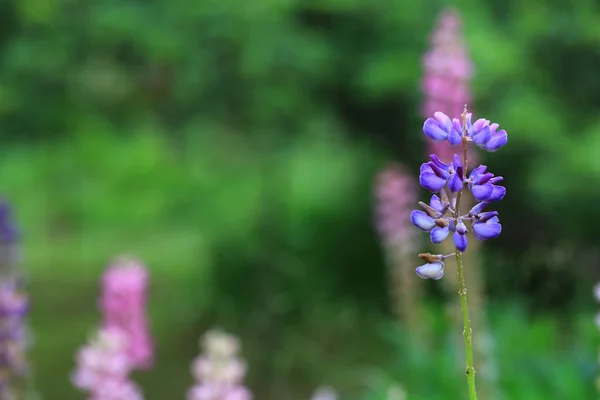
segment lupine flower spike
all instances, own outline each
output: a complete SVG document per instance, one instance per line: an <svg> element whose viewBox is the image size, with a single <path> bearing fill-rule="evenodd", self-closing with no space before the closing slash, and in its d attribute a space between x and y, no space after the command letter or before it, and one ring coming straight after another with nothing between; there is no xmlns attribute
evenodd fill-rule
<svg viewBox="0 0 600 400"><path fill-rule="evenodd" d="M466 43L462 28L461 14L456 10L451 8L445 8L440 13L430 38L430 46L423 58L422 63L424 72L421 87L424 97L421 109L424 119L435 114L439 110L452 118L459 117L462 112L464 104L470 103L472 98L471 83L475 70ZM470 251L465 254L464 261L469 264L470 274L466 277L469 288L471 312L474 324L482 335L488 338L489 343L493 342L493 337L487 329L483 312L484 302L484 286L481 279L478 246L471 246ZM491 347L480 340L474 344L477 348L475 353L482 371L483 394L491 398L497 389L493 372L494 358L491 353ZM454 151L449 141L434 141L426 137L428 154L436 154L444 163L452 163ZM462 317L460 299L456 299L449 304L449 311L453 320L461 321ZM458 283L452 274L444 283L447 290L453 292ZM477 165L478 154L476 149L470 148L468 155L471 165ZM463 207L470 208L476 203L473 197L468 195L462 198ZM453 244L448 241L442 244L440 252L445 254L453 251ZM463 339L456 334L457 344ZM455 142L457 137L453 135Z"/></svg>
<svg viewBox="0 0 600 400"><path fill-rule="evenodd" d="M0 398L5 399L10 399L17 398L16 391L22 379L26 375L28 368L25 359L25 355L27 335L27 330L24 322L24 318L29 308L28 300L25 294L18 289L16 280L13 278L8 278L0 283L0 366L2 373L0 376Z"/></svg>
<svg viewBox="0 0 600 400"><path fill-rule="evenodd" d="M136 369L149 369L153 363L153 344L147 327L146 314L146 295L148 280L148 273L146 267L138 260L127 257L119 257L106 269L102 281L102 291L99 306L103 313L103 326L107 328L117 328L128 334L127 349L132 367Z"/></svg>
<svg viewBox="0 0 600 400"><path fill-rule="evenodd" d="M421 330L419 306L420 288L413 279L411 255L415 252L419 245L420 238L418 234L412 227L409 216L410 209L417 200L417 185L416 181L403 166L397 164L386 167L376 178L374 191L375 203L375 223L383 243L390 280L390 293L394 311L407 329L417 335L422 334Z"/></svg>
<svg viewBox="0 0 600 400"><path fill-rule="evenodd" d="M465 108L462 115L462 121L456 118L452 119L442 112L435 112L432 118L426 120L423 127L424 135L435 141L446 141L453 146L460 145L458 154L454 154L451 163L442 162L435 154L430 155L430 161L421 165L419 179L420 185L433 194L428 203L419 202L420 210L412 211L410 216L413 224L423 231L429 233L431 242L435 244L443 243L451 235L456 251L448 255L424 253L419 255L426 263L415 270L420 278L439 280L444 276L444 260L452 256L456 257L460 299L464 325L467 381L471 400L476 400L475 375L473 359L472 331L467 302L467 293L461 256L468 248L468 235L470 231L477 240L488 240L498 237L502 229L497 211L487 211L488 206L492 203L502 200L506 193L506 189L498 184L504 179L487 171L487 166L481 165L468 172L468 146L473 143L478 147L489 152L494 152L507 143L507 133L503 130L499 130L499 125L482 118L472 122L472 116ZM460 208L461 198L467 189L478 202L467 212L463 213Z"/></svg>
<svg viewBox="0 0 600 400"><path fill-rule="evenodd" d="M106 328L100 330L95 337L90 340L88 344L79 350L76 357L77 367L71 377L72 382L76 387L89 393L89 400L144 400L139 388L128 377L132 367L130 358L127 352L127 345L128 336L125 332L117 328Z"/></svg>
<svg viewBox="0 0 600 400"><path fill-rule="evenodd" d="M245 361L237 357L240 346L239 340L233 336L217 330L211 330L204 335L201 341L202 353L193 362L191 371L197 383L187 392L187 400L252 400L252 393L241 383L246 373L246 365Z"/></svg>
<svg viewBox="0 0 600 400"><path fill-rule="evenodd" d="M32 384L32 376L26 358L26 352L31 342L31 336L26 323L26 318L29 308L29 300L26 293L19 264L18 253L19 247L18 234L9 205L5 202L0 200L0 372L0 398L5 399L22 398L26 396L34 396Z"/></svg>

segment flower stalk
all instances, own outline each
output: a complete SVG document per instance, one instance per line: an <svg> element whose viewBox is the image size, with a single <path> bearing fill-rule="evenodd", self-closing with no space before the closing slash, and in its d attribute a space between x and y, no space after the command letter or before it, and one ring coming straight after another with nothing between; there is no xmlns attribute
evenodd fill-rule
<svg viewBox="0 0 600 400"><path fill-rule="evenodd" d="M456 247L455 257L456 257L460 301L464 327L463 333L465 344L466 374L469 391L469 396L471 400L477 400L475 380L475 373L473 355L472 330L468 307L467 290L463 267L462 256L460 249ZM468 142L466 134L466 108L462 115L463 124L462 135L463 159L463 168L468 171ZM464 189L464 183L457 195L454 213L455 224L458 223L460 216L460 201L462 197Z"/></svg>
<svg viewBox="0 0 600 400"><path fill-rule="evenodd" d="M456 252L457 272L459 283L459 293L461 305L464 326L464 330L463 332L465 344L466 371L467 382L469 390L469 398L472 400L477 400L475 380L475 374L473 354L472 331L468 308L467 289L464 274L461 252L457 249Z"/></svg>

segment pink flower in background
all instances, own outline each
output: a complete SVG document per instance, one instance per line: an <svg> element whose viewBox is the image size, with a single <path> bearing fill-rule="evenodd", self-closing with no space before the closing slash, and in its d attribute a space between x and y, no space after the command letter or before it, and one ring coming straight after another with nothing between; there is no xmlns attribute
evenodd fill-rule
<svg viewBox="0 0 600 400"><path fill-rule="evenodd" d="M390 299L392 303L392 309L409 332L420 335L422 326L419 311L420 290L419 283L414 281L414 266L411 254L418 250L420 238L414 231L409 212L417 201L417 184L412 176L402 165L394 163L388 166L376 176L374 188L374 216L376 227L383 243L388 271Z"/></svg>
<svg viewBox="0 0 600 400"><path fill-rule="evenodd" d="M106 328L100 330L94 338L85 346L80 349L76 356L77 368L71 377L74 385L78 388L89 392L89 400L143 400L143 396L136 385L128 377L132 367L127 351L127 334L117 328Z"/></svg>
<svg viewBox="0 0 600 400"><path fill-rule="evenodd" d="M470 80L473 73L473 66L468 54L461 31L461 21L459 13L449 9L442 12L430 40L431 46L429 51L423 56L423 64L425 72L422 82L422 88L425 98L422 108L422 113L425 118L433 116L435 112L440 111L446 114L451 118L460 118L465 105L471 102ZM429 154L437 154L445 162L451 161L453 155L450 145L446 142L434 142L428 138Z"/></svg>
<svg viewBox="0 0 600 400"><path fill-rule="evenodd" d="M197 383L188 391L187 400L252 400L252 393L241 384L246 373L246 363L237 357L240 347L239 340L233 336L217 330L211 330L204 335L201 341L202 353L192 363L191 372Z"/></svg>
<svg viewBox="0 0 600 400"><path fill-rule="evenodd" d="M376 227L386 247L401 246L411 252L416 247L418 238L414 233L409 215L413 206L417 201L417 186L414 179L401 164L391 164L379 173L375 181L375 219Z"/></svg>
<svg viewBox="0 0 600 400"><path fill-rule="evenodd" d="M139 369L146 369L151 367L153 363L153 344L147 326L146 311L148 275L146 267L140 262L134 259L126 257L120 257L106 269L102 281L102 291L99 306L103 313L103 326L107 328L117 328L123 331L128 337L127 353L130 358L131 367Z"/></svg>

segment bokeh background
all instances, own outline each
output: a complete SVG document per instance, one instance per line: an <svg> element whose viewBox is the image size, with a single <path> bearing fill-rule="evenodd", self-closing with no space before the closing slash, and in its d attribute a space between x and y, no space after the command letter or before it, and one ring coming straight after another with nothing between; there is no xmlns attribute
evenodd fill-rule
<svg viewBox="0 0 600 400"><path fill-rule="evenodd" d="M31 355L37 387L46 400L83 399L68 381L76 350L100 321L96 305L102 268L118 253L141 256L151 272L150 314L158 352L156 368L135 374L149 400L181 399L192 381L188 366L197 352L197 339L208 327L219 326L239 336L250 367L248 382L258 400L306 399L317 385L331 384L346 398L374 399L391 381L402 385L412 399L459 399L466 386L455 362L463 353L448 336L463 329L448 322L443 308L448 299L438 283L426 282L426 305L422 317L433 333L426 350L410 346L390 310L384 255L373 222L373 176L391 161L401 161L416 174L426 156L420 115L422 58L438 13L450 3L435 0L200 0L5 0L0 9L0 192L13 206L23 234L23 253L33 305L30 322L36 337ZM498 205L504 228L502 236L481 246L488 321L495 340L499 384L506 399L593 399L598 345L592 286L600 278L598 236L600 221L600 2L590 0L556 1L461 0L451 3L462 14L465 38L475 67L473 110L507 129L510 144L497 153L480 155L495 173L504 176L509 195Z"/></svg>

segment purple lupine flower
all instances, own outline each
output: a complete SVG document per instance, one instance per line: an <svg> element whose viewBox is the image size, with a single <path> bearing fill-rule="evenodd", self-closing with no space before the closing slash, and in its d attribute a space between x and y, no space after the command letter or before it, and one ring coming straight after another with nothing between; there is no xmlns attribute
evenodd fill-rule
<svg viewBox="0 0 600 400"><path fill-rule="evenodd" d="M16 277L21 287L22 273L19 267L19 233L13 218L10 206L6 201L0 199L0 276L11 276Z"/></svg>
<svg viewBox="0 0 600 400"><path fill-rule="evenodd" d="M76 387L89 393L89 400L144 400L138 387L130 380L129 375L132 369L131 359L128 353L128 347L127 343L129 335L118 328L113 327L100 329L94 338L78 351L76 358L77 367L70 378Z"/></svg>
<svg viewBox="0 0 600 400"><path fill-rule="evenodd" d="M507 134L505 130L496 131L500 124L494 123L490 123L490 121L485 119L478 119L475 123L471 124L471 114L467 114L467 136L472 138L475 144L476 144L481 148L489 152L494 152L507 143ZM453 127L459 121L453 121Z"/></svg>
<svg viewBox="0 0 600 400"><path fill-rule="evenodd" d="M15 278L9 277L0 282L0 368L3 372L0 376L0 398L11 398L14 392L16 382L24 377L28 371L28 366L26 362L25 355L27 344L27 331L24 320L29 308L29 303L27 297L23 291L19 290L17 282Z"/></svg>
<svg viewBox="0 0 600 400"><path fill-rule="evenodd" d="M416 268L417 275L423 279L429 279L438 280L442 278L444 274L444 263L440 261L441 262L428 263L420 266Z"/></svg>
<svg viewBox="0 0 600 400"><path fill-rule="evenodd" d="M211 330L205 334L201 341L203 352L193 362L191 372L197 383L187 392L187 400L252 400L252 393L241 383L246 373L246 365L245 361L237 357L240 346L239 340L233 336L217 330Z"/></svg>
<svg viewBox="0 0 600 400"><path fill-rule="evenodd" d="M470 103L471 99L470 81L473 74L473 66L466 47L461 30L461 18L456 10L446 9L440 14L438 21L430 38L430 48L423 58L424 75L421 85L425 97L422 107L422 116L435 115L439 111L445 113L436 118L436 122L449 123L443 116L459 117L465 104ZM453 154L449 144L444 142L428 140L429 153L437 154L444 162L450 162ZM448 136L449 132L444 133L438 130L436 137ZM457 137L453 136L449 142L456 141Z"/></svg>
<svg viewBox="0 0 600 400"><path fill-rule="evenodd" d="M504 177L495 177L493 173L486 172L487 168L485 165L481 165L473 170L469 176L468 181L468 187L476 201L483 201L492 202L499 201L506 195L506 189L501 186L497 186L496 183L502 181Z"/></svg>
<svg viewBox="0 0 600 400"><path fill-rule="evenodd" d="M496 210L483 212L488 204L501 200L506 194L506 187L496 185L504 179L489 172L484 164L474 169L467 175L467 167L457 154L453 154L453 161L449 164L444 163L437 155L431 154L429 162L421 164L419 180L422 187L433 193L429 203L418 202L421 209L412 211L410 215L412 223L420 229L430 234L431 243L442 243L451 233L456 250L464 253L468 245L467 235L470 230L478 241L492 239L499 235L502 229ZM441 112L436 112L433 118L428 118L423 125L424 134L432 140L445 141L451 145L462 143L464 153L470 141L482 149L491 152L496 151L508 141L506 131L497 131L498 124L491 124L489 120L479 119L471 124L471 114L464 110L462 117L462 123L456 118L449 123L450 118ZM442 279L444 268L443 259L448 256L439 255L427 260L427 264L418 267L416 272L422 279ZM465 188L471 192L475 200L479 201L467 214L461 215L459 208L459 200ZM465 152L463 160L467 160Z"/></svg>
<svg viewBox="0 0 600 400"><path fill-rule="evenodd" d="M6 201L0 201L0 243L5 244L11 244L16 242L18 238L18 232L14 223L10 207Z"/></svg>
<svg viewBox="0 0 600 400"><path fill-rule="evenodd" d="M19 248L17 227L14 222L9 204L3 200L0 200L0 368L3 372L0 376L0 398L10 398L14 395L20 397L26 393L17 393L17 387L20 387L19 392L24 389L22 384L29 372L29 368L26 358L26 352L30 342L30 333L26 323L26 319L29 308L29 301L25 290L21 272L18 261L18 252Z"/></svg>
<svg viewBox="0 0 600 400"><path fill-rule="evenodd" d="M146 320L146 293L148 282L148 273L146 267L138 260L127 257L119 257L106 269L102 281L102 293L99 302L99 306L103 313L103 326L109 328L118 328L129 335L127 351L131 359L131 366L137 369L146 369L151 367L153 363L153 346Z"/></svg>
<svg viewBox="0 0 600 400"><path fill-rule="evenodd" d="M447 124L441 125L436 121L449 119L448 116L440 112L436 112L434 116L427 119L423 126L423 133L432 140L441 141L447 140L452 146L462 142L462 137L465 136L467 141L472 142L480 148L489 152L494 152L507 143L507 134L505 130L496 131L499 125L483 118L471 123L472 113L466 113L466 121L462 124L458 118L452 118L452 124ZM443 130L446 135L445 137L438 131ZM461 140L455 141L458 134Z"/></svg>
<svg viewBox="0 0 600 400"><path fill-rule="evenodd" d="M462 189L464 174L463 167L457 155L454 155L454 161L448 165L443 162L434 154L430 155L430 161L421 165L420 172L419 181L422 187L433 193L438 192L447 185L452 193L457 192Z"/></svg>

